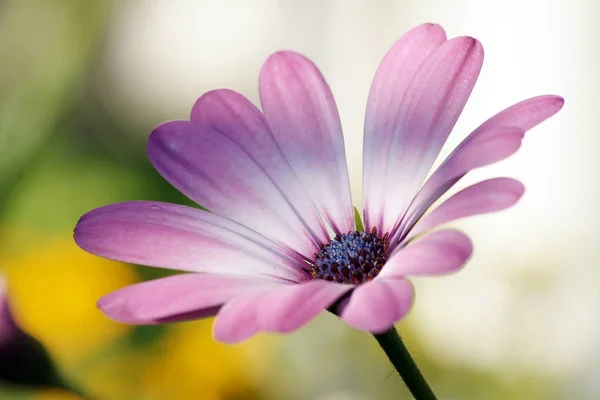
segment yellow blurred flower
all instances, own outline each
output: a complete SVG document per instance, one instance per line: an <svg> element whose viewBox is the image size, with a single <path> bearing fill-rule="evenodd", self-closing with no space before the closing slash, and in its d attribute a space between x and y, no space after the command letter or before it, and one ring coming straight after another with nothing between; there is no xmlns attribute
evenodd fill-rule
<svg viewBox="0 0 600 400"><path fill-rule="evenodd" d="M135 282L136 278L131 268L124 264L106 260L90 255L78 248L69 236L44 241L31 240L31 246L0 260L0 266L4 269L9 285L9 294L15 318L23 329L43 343L58 363L66 368L75 367L85 359L129 330L128 326L114 322L105 317L96 307L97 300L106 293Z"/></svg>
<svg viewBox="0 0 600 400"><path fill-rule="evenodd" d="M140 398L159 400L160 399L199 399L214 400L237 399L254 399L257 388L264 375L268 360L268 353L264 338L255 338L236 347L216 342L212 337L212 326L213 320L209 319L174 325L171 333L160 346L163 353L145 373L143 387L147 390Z"/></svg>
<svg viewBox="0 0 600 400"><path fill-rule="evenodd" d="M95 397L105 399L182 400L203 400L258 399L260 390L267 372L269 347L264 337L256 337L240 345L231 346L216 342L212 337L212 319L173 324L167 334L147 347L142 348L126 349L103 359L93 367L86 376L89 387L94 388Z"/></svg>

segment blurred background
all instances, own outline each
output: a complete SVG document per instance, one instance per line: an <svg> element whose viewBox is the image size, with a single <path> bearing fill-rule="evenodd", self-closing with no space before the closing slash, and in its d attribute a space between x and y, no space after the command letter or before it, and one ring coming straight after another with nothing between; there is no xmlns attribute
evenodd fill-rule
<svg viewBox="0 0 600 400"><path fill-rule="evenodd" d="M482 216L454 224L471 235L477 252L463 272L447 277L415 280L417 299L411 314L397 326L441 399L600 399L600 294L598 192L600 106L597 93L600 86L600 3L593 0L351 0L238 0L126 0L4 0L0 4L0 270L7 276L11 304L20 326L45 344L66 377L97 399L203 399L214 400L273 399L348 400L410 398L373 339L324 314L298 332L285 336L261 335L235 347L213 342L210 320L155 327L130 327L107 320L94 306L99 297L122 286L163 275L165 271L107 261L84 253L72 242L72 230L80 214L111 202L139 199L188 202L151 169L144 144L151 129L164 120L186 118L193 103L204 91L222 87L234 88L257 102L257 76L264 59L278 49L294 49L312 58L326 76L337 99L343 123L355 204L360 205L362 123L369 85L379 61L395 40L412 26L429 21L443 24L449 36L470 35L482 40L487 56L480 79L442 157L483 120L514 102L539 94L556 93L567 99L563 112L529 133L521 150L508 160L469 175L460 186L490 176L512 176L524 181L528 192L517 206L498 215ZM6 385L0 387L0 399L77 399L58 391L28 391Z"/></svg>

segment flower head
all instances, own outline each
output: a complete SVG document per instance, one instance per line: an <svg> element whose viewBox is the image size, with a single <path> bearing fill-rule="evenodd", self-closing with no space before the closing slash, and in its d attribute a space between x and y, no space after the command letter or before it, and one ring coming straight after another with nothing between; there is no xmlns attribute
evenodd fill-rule
<svg viewBox="0 0 600 400"><path fill-rule="evenodd" d="M305 324L324 309L330 309L351 326L375 333L387 330L408 312L414 296L410 275L432 275L457 271L472 254L472 242L461 232L449 229L429 232L448 221L511 207L523 194L523 185L512 178L493 178L465 188L428 213L433 204L470 170L504 159L518 150L525 132L557 112L564 103L558 96L538 96L508 108L477 127L446 159L427 181L423 182L457 120L473 88L483 62L483 48L477 40L466 36L448 40L440 25L425 24L412 29L395 43L379 66L370 91L365 119L363 185L365 231L356 231L341 125L333 96L323 76L311 61L295 52L278 52L267 60L259 76L261 111L242 95L228 89L206 92L193 106L190 121L167 122L154 129L148 141L148 156L159 173L180 191L210 211L158 202L128 202L101 207L83 216L75 229L75 240L86 251L118 260L191 272L126 287L101 299L98 306L112 319L133 324L156 324L218 315L213 330L218 341L239 342L261 331L289 332Z"/></svg>

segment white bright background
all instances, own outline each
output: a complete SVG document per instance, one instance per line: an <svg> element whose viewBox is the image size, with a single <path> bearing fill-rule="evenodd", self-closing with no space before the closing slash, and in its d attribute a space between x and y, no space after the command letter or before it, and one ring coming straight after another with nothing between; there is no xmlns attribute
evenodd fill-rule
<svg viewBox="0 0 600 400"><path fill-rule="evenodd" d="M470 35L480 39L487 53L481 77L443 155L486 118L515 102L539 94L561 94L567 102L558 115L529 133L522 149L508 160L470 175L461 185L486 177L504 175L522 179L528 191L517 207L499 214L479 217L455 224L473 236L477 254L462 272L448 277L417 280L417 300L409 319L430 351L440 362L504 371L507 376L532 369L541 370L566 381L566 390L587 399L600 397L600 340L600 284L597 210L598 198L597 158L600 105L597 101L600 39L600 3L594 0L465 0L371 1L367 0L293 1L124 1L116 8L109 34L103 66L106 82L106 105L128 121L149 127L168 119L185 118L195 99L208 90L220 87L234 88L256 101L257 76L264 59L278 49L291 49L304 53L317 63L333 88L342 117L355 203L360 204L362 124L369 83L382 56L395 40L414 25L429 21L443 24L449 36ZM289 339L301 343L302 335Z"/></svg>

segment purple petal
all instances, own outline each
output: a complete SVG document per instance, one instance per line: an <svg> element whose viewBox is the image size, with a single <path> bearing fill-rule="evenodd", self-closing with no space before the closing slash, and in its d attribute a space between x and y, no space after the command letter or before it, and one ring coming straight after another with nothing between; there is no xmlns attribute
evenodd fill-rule
<svg viewBox="0 0 600 400"><path fill-rule="evenodd" d="M198 203L215 213L244 225L281 245L294 249L305 257L311 257L319 248L319 244L305 228L300 218L282 191L246 151L222 133L201 122L174 121L159 126L152 132L148 144L148 152L151 161L160 174L183 193Z"/></svg>
<svg viewBox="0 0 600 400"><path fill-rule="evenodd" d="M557 113L563 107L564 101L560 96L546 95L532 98L516 104L504 110L485 122L469 135L463 141L446 159L422 187L407 212L408 218L403 221L400 230L406 233L431 205L466 174L469 170L496 162L509 156L518 149L517 139L508 137L513 135L509 133L510 127L514 129L514 136L519 131L525 132Z"/></svg>
<svg viewBox="0 0 600 400"><path fill-rule="evenodd" d="M320 243L326 243L330 240L325 225L316 208L283 155L273 136L261 111L242 95L232 90L221 89L209 92L200 97L192 109L191 121L199 121L209 125L237 144L265 173L278 187L303 223L306 230Z"/></svg>
<svg viewBox="0 0 600 400"><path fill-rule="evenodd" d="M455 230L442 230L430 234L393 252L391 256L376 279L402 278L408 275L431 275L447 273L456 271L464 265L471 255L473 250L471 240L464 234Z"/></svg>
<svg viewBox="0 0 600 400"><path fill-rule="evenodd" d="M524 133L520 128L506 127L489 128L480 135L473 136L463 142L440 166L426 182L417 195L406 212L406 216L400 224L392 240L402 237L404 233L408 232L427 210L446 192L469 171L504 159L513 154L520 148Z"/></svg>
<svg viewBox="0 0 600 400"><path fill-rule="evenodd" d="M443 224L460 218L502 210L512 206L523 196L525 188L521 182L510 178L495 178L489 180L483 181L468 187L457 193L451 197L423 218L408 235L407 240L419 234Z"/></svg>
<svg viewBox="0 0 600 400"><path fill-rule="evenodd" d="M260 280L246 277L215 274L182 274L140 283L118 290L103 297L98 303L98 307L110 318L120 322L132 324L154 324L170 320L197 319L214 315L223 304L237 296L253 292L269 290L280 285L271 281Z"/></svg>
<svg viewBox="0 0 600 400"><path fill-rule="evenodd" d="M358 329L374 333L380 333L385 331L392 327L394 323L403 318L409 311L413 301L414 291L412 284L408 281L403 279L375 279L359 286L355 289L341 312L341 319L350 325Z"/></svg>
<svg viewBox="0 0 600 400"><path fill-rule="evenodd" d="M390 232L414 196L446 140L464 107L476 81L483 62L483 48L477 40L467 37L460 37L448 41L439 46L422 64L406 90L392 124L393 129L392 140L386 147L375 146L367 150L374 153L365 156L366 160L375 157L383 158L383 165L372 173L383 174L382 182L383 196L371 198L369 191L365 195L365 220L367 229L377 227L380 232ZM365 126L366 131L374 130L374 126Z"/></svg>
<svg viewBox="0 0 600 400"><path fill-rule="evenodd" d="M126 262L186 271L227 273L270 277L294 281L303 279L305 273L300 270L296 261L286 256L276 244L239 224L208 212L180 205L156 202L129 202L105 206L89 212L82 217L75 229L75 240L82 249L100 256Z"/></svg>
<svg viewBox="0 0 600 400"><path fill-rule="evenodd" d="M441 26L434 24L422 24L412 29L401 37L391 48L384 57L377 70L370 89L365 118L363 174L363 194L366 203L376 206L382 204L384 171L387 164L387 158L381 156L381 150L389 148L395 134L398 122L396 117L407 89L424 60L446 40L446 34ZM365 213L365 220L368 226L380 226L380 222L370 222L378 216Z"/></svg>
<svg viewBox="0 0 600 400"><path fill-rule="evenodd" d="M311 320L319 313L330 306L353 286L345 285L319 280L315 280L296 285L290 285L267 292L253 293L237 297L222 307L218 314L214 327L214 335L217 340L227 343L235 343L240 342L261 331L286 333L296 330Z"/></svg>
<svg viewBox="0 0 600 400"><path fill-rule="evenodd" d="M542 95L522 101L502 111L486 121L475 130L470 136L474 136L482 134L489 129L504 126L510 126L519 128L526 132L555 114L564 106L564 98L554 95Z"/></svg>
<svg viewBox="0 0 600 400"><path fill-rule="evenodd" d="M20 335L20 331L13 318L8 299L7 288L7 284L4 276L0 272L0 351L7 346L9 346L14 337Z"/></svg>
<svg viewBox="0 0 600 400"><path fill-rule="evenodd" d="M351 202L350 189L341 125L333 96L321 73L311 61L299 54L291 52L278 52L271 56L264 65L260 75L260 98L267 121L282 152L320 212L336 233L344 233L354 229L354 214Z"/></svg>

